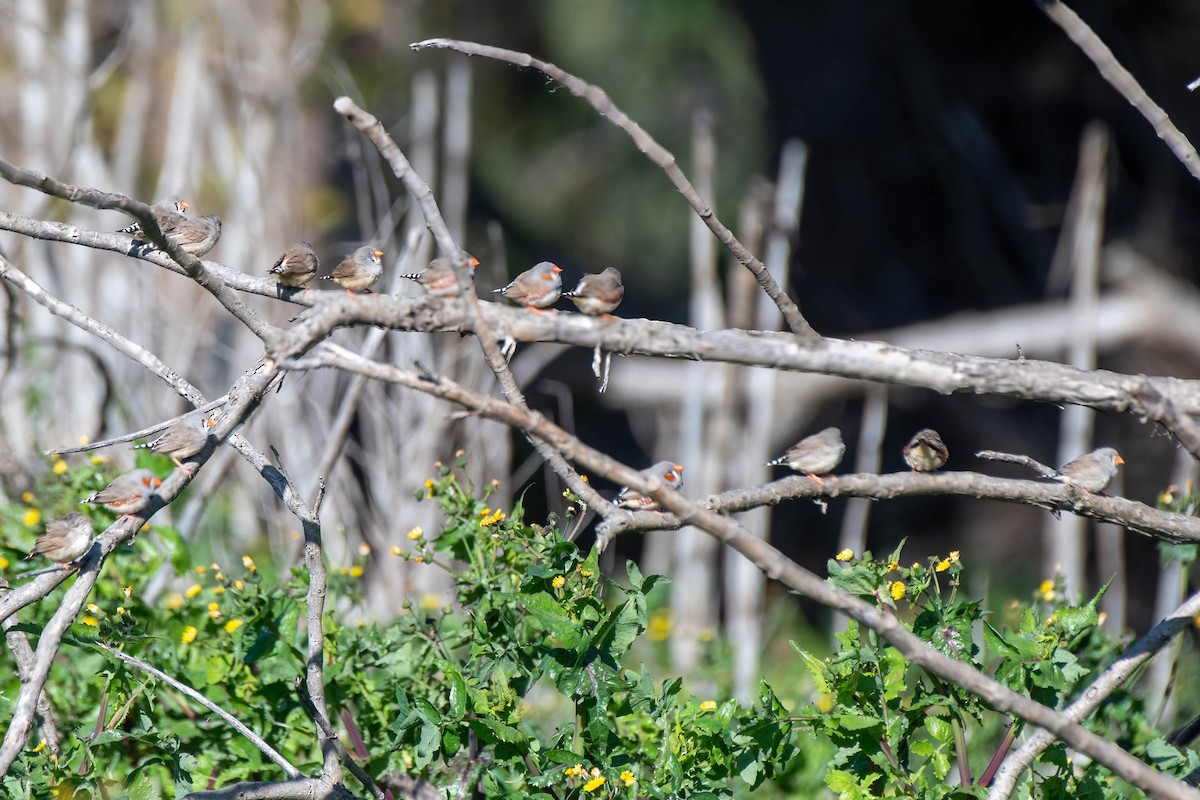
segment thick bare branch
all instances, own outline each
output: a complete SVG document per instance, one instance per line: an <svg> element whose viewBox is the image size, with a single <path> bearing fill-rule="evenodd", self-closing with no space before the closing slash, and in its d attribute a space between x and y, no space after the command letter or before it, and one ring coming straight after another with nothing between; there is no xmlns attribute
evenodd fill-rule
<svg viewBox="0 0 1200 800"><path fill-rule="evenodd" d="M699 193L679 167L673 154L659 144L639 125L618 108L603 90L555 66L524 53L465 41L437 38L411 44L413 50L437 48L499 60L522 67L537 69L589 103L599 114L629 135L637 147L665 172L675 187L715 235L754 276L768 296L775 302L792 332L801 337L816 337L817 333L804 318L796 304L776 282L763 263L750 252L718 218L710 205Z"/></svg>
<svg viewBox="0 0 1200 800"><path fill-rule="evenodd" d="M473 393L444 378L412 373L392 366L351 361L324 346L302 361L283 364L286 369L301 369L316 366L334 366L421 390L457 403L482 416L520 428L555 446L560 452L599 475L610 477L651 495L683 522L706 530L745 556L769 577L859 621L885 638L912 662L979 695L996 710L1011 713L1043 728L1110 769L1127 781L1156 796L1196 800L1200 793L1144 764L1117 745L1099 737L1054 710L1010 690L969 665L942 654L905 628L893 614L848 594L787 558L778 550L747 532L731 519L700 507L680 493L668 489L656 478L648 478L583 443L537 413L502 401Z"/></svg>

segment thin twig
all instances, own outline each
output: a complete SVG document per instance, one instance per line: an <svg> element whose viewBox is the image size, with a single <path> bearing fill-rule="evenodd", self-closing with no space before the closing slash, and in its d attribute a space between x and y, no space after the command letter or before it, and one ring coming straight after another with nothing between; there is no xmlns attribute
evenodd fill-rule
<svg viewBox="0 0 1200 800"><path fill-rule="evenodd" d="M315 706L305 686L303 679L297 678L294 683L294 687L303 707L319 730L321 738L331 742L342 762L347 768L374 797L383 800L384 794L369 774L360 767L342 743L327 719Z"/></svg>
<svg viewBox="0 0 1200 800"><path fill-rule="evenodd" d="M752 254L717 217L711 206L698 192L679 167L674 156L616 106L604 91L550 63L539 60L526 53L452 39L438 38L410 44L413 50L437 48L499 60L522 67L537 69L589 103L599 114L629 135L637 147L665 172L675 187L716 236L756 278L763 289L779 309L792 332L800 337L815 338L817 334L804 318L796 304L775 281L761 261Z"/></svg>
<svg viewBox="0 0 1200 800"><path fill-rule="evenodd" d="M301 777L302 773L275 749L231 714L193 688L170 676L146 662L100 641L94 641L90 644L103 650L118 659L164 682L218 716L254 745L269 759L280 767L290 779Z"/></svg>

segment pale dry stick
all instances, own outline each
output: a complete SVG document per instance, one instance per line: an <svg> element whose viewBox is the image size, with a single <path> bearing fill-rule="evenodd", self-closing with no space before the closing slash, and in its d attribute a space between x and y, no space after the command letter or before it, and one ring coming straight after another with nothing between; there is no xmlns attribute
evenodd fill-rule
<svg viewBox="0 0 1200 800"><path fill-rule="evenodd" d="M15 628L19 623L17 613L5 617L0 625L5 632L6 642L17 666L18 674L21 680L27 680L28 673L34 662L34 653L24 632ZM48 752L57 755L61 753L61 737L58 731L54 713L44 688L37 699L35 721Z"/></svg>
<svg viewBox="0 0 1200 800"><path fill-rule="evenodd" d="M153 676L168 685L218 716L257 748L270 760L280 767L289 778L297 778L303 776L300 771L269 744L231 714L190 686L170 676L146 662L98 640L91 643L119 660Z"/></svg>
<svg viewBox="0 0 1200 800"><path fill-rule="evenodd" d="M843 474L824 478L822 483L803 475L793 475L762 486L733 490L699 499L698 504L705 509L724 514L733 514L764 505L774 505L787 500L841 497L862 497L883 501L899 497L953 495L1039 506L1051 511L1072 513L1128 527L1151 537L1170 542L1200 542L1200 518L1156 509L1137 501L1093 493L1087 494L1064 484L994 477L974 472L953 471L936 473ZM671 514L636 512L627 518L603 524L600 533L610 537L629 531L677 529L682 522Z"/></svg>
<svg viewBox="0 0 1200 800"><path fill-rule="evenodd" d="M978 459L1002 461L1021 465L1035 472L1040 476L1046 478L1054 478L1059 475L1059 471L1027 455L1021 454L1014 454L991 450L981 450L975 454Z"/></svg>
<svg viewBox="0 0 1200 800"><path fill-rule="evenodd" d="M1040 0L1039 5L1047 16L1058 25L1095 65L1102 76L1137 110L1149 121L1156 133L1194 177L1200 179L1200 156L1187 138L1173 123L1165 111L1152 100L1131 73L1119 63L1112 52L1087 24L1070 8L1056 0Z"/></svg>
<svg viewBox="0 0 1200 800"><path fill-rule="evenodd" d="M322 779L302 777L285 781L271 782L242 782L218 789L193 792L184 796L181 800L355 800L354 796L340 784L330 784Z"/></svg>
<svg viewBox="0 0 1200 800"><path fill-rule="evenodd" d="M497 377L505 397L517 405L525 406L525 400L511 373L507 361L501 354L485 320L476 292L472 271L466 267L465 259L444 221L429 186L416 174L401 151L377 119L357 106L347 97L341 97L334 101L334 108L370 139L418 204L441 252L454 265L458 278L460 294L469 313L468 320L474 323L474 331L489 365ZM553 448L532 438L533 446L572 490L592 506L604 500L588 483L583 481L571 465Z"/></svg>
<svg viewBox="0 0 1200 800"><path fill-rule="evenodd" d="M799 337L814 338L818 335L805 319L796 304L776 282L762 262L754 256L718 218L709 204L698 192L679 167L673 154L654 140L645 130L618 108L603 90L565 71L553 64L539 60L526 53L464 41L442 38L436 38L410 44L411 49L418 51L431 48L448 49L468 55L486 57L519 66L538 70L590 104L601 115L629 135L639 150L664 171L674 186L716 236L756 278L762 288L779 309L792 332Z"/></svg>
<svg viewBox="0 0 1200 800"><path fill-rule="evenodd" d="M330 742L337 753L341 762L377 800L384 800L385 796L370 775L360 767L339 739L337 734L323 714L316 709L312 699L308 694L302 678L297 678L294 683L294 687L306 712L313 720L323 740Z"/></svg>
<svg viewBox="0 0 1200 800"><path fill-rule="evenodd" d="M66 184L37 171L25 170L0 158L0 175L11 183L35 189L49 195L96 208L123 210L141 223L142 235L178 263L193 280L214 296L229 313L244 324L253 333L267 343L282 332L270 325L216 276L209 272L198 258L186 252L163 235L148 205L121 195Z"/></svg>
<svg viewBox="0 0 1200 800"><path fill-rule="evenodd" d="M1156 654L1173 641L1184 631L1192 627L1194 618L1200 611L1200 593L1196 593L1134 643L1087 687L1079 698L1061 712L1076 722L1082 721ZM1005 800L1012 792L1021 773L1048 747L1054 742L1054 737L1045 730L1039 730L1030 736L1003 761L989 789L988 800Z"/></svg>
<svg viewBox="0 0 1200 800"><path fill-rule="evenodd" d="M333 367L363 374L428 393L458 403L474 413L522 429L557 448L563 454L598 474L627 484L653 497L677 518L703 528L748 558L768 576L834 610L846 613L890 642L911 662L980 696L992 709L1013 714L1045 729L1139 788L1162 798L1200 798L1200 793L1146 765L1120 747L1092 733L1052 709L1016 693L971 666L943 654L908 630L890 611L872 605L832 585L796 563L725 516L704 509L681 494L666 487L657 478L644 476L599 451L586 445L539 414L504 401L470 392L446 379L410 372L393 366L364 361L348 351L324 344L302 359L282 363L285 369ZM610 506L606 517L629 513Z"/></svg>

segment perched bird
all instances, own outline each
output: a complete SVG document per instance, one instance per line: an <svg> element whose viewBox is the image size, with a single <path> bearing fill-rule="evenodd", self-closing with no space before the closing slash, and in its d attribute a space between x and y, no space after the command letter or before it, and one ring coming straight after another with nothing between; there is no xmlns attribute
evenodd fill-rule
<svg viewBox="0 0 1200 800"><path fill-rule="evenodd" d="M184 251L198 258L208 253L215 246L221 235L222 227L221 220L217 215L207 214L195 219L181 217L169 220L164 224L160 224L160 229L165 237L176 244Z"/></svg>
<svg viewBox="0 0 1200 800"><path fill-rule="evenodd" d="M184 212L190 205L178 195L172 195L159 200L150 207L160 230L165 230L164 226L171 225L184 218ZM138 234L142 230L140 222L136 221L117 231L121 233Z"/></svg>
<svg viewBox="0 0 1200 800"><path fill-rule="evenodd" d="M820 481L817 476L829 473L840 464L846 448L839 429L835 427L829 427L816 434L808 436L789 448L783 456L768 462L766 466L772 466L785 464L795 471L804 473Z"/></svg>
<svg viewBox="0 0 1200 800"><path fill-rule="evenodd" d="M923 429L915 434L903 449L903 457L907 465L913 470L919 472L935 472L947 463L949 455L948 449L939 434L931 429Z"/></svg>
<svg viewBox="0 0 1200 800"><path fill-rule="evenodd" d="M148 469L137 469L117 477L109 485L86 498L82 503L102 504L109 510L122 515L136 514L148 505L155 489L163 482Z"/></svg>
<svg viewBox="0 0 1200 800"><path fill-rule="evenodd" d="M305 286L316 275L319 265L319 260L312 246L305 241L295 243L283 253L267 273L276 277L278 282L283 285L293 287Z"/></svg>
<svg viewBox="0 0 1200 800"><path fill-rule="evenodd" d="M456 296L459 292L457 276L453 266L448 259L440 257L431 260L424 270L418 273L404 274L399 277L416 281L430 296L439 297ZM467 258L467 265L470 269L479 265L479 261L468 254L464 254Z"/></svg>
<svg viewBox="0 0 1200 800"><path fill-rule="evenodd" d="M609 267L597 274L585 274L573 291L563 293L562 297L568 297L585 315L611 317L611 313L623 301L624 289L620 272L615 267Z"/></svg>
<svg viewBox="0 0 1200 800"><path fill-rule="evenodd" d="M368 245L360 247L344 257L329 276L324 276L322 280L333 280L347 290L348 295L354 292L370 292L370 287L379 281L383 271L381 259L383 252Z"/></svg>
<svg viewBox="0 0 1200 800"><path fill-rule="evenodd" d="M493 293L501 294L535 312L553 305L561 296L561 268L550 262L543 261L519 275L505 287L493 290Z"/></svg>
<svg viewBox="0 0 1200 800"><path fill-rule="evenodd" d="M1076 486L1086 492L1099 493L1106 489L1118 472L1117 466L1126 463L1116 450L1109 446L1092 451L1065 464L1052 479L1070 485Z"/></svg>
<svg viewBox="0 0 1200 800"><path fill-rule="evenodd" d="M75 511L61 518L49 521L46 525L46 532L37 539L26 560L40 555L57 562L65 568L85 555L91 547L95 535L91 521L85 514Z"/></svg>
<svg viewBox="0 0 1200 800"><path fill-rule="evenodd" d="M207 443L210 429L216 426L216 419L207 413L195 412L183 417L169 426L156 438L149 442L137 445L132 449L146 449L171 457L176 465L191 472L191 469L183 464L181 459L193 456L202 451Z"/></svg>
<svg viewBox="0 0 1200 800"><path fill-rule="evenodd" d="M666 486L677 491L682 487L683 466L669 461L661 461L640 473L647 478L657 478L663 481ZM622 488L612 502L616 505L625 509L655 511L660 509L660 504L652 498L627 486Z"/></svg>

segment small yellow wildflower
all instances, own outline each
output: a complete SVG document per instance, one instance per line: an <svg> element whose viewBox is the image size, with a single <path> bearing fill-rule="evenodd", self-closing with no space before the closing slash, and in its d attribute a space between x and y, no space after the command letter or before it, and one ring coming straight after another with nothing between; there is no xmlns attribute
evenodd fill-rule
<svg viewBox="0 0 1200 800"><path fill-rule="evenodd" d="M248 555L244 555L242 558L242 562L246 570L250 572L256 572L257 568L253 559Z"/></svg>
<svg viewBox="0 0 1200 800"><path fill-rule="evenodd" d="M491 512L490 506L486 506L480 511L479 516L482 517L487 517Z"/></svg>
<svg viewBox="0 0 1200 800"><path fill-rule="evenodd" d="M33 493L29 491L22 492L21 498L22 502L28 504L32 503L34 501L35 497Z"/></svg>
<svg viewBox="0 0 1200 800"><path fill-rule="evenodd" d="M839 561L845 562L853 559L855 555L852 549L846 548L836 554L835 559Z"/></svg>
<svg viewBox="0 0 1200 800"><path fill-rule="evenodd" d="M215 562L213 562L209 567L211 570L219 572L221 568L219 564Z"/></svg>
<svg viewBox="0 0 1200 800"><path fill-rule="evenodd" d="M184 598L182 594L178 592L172 592L167 595L166 602L167 608L171 610L176 610L182 607L184 603Z"/></svg>
<svg viewBox="0 0 1200 800"><path fill-rule="evenodd" d="M421 596L420 605L423 610L433 610L441 605L441 598L439 595L431 593L426 593Z"/></svg>
<svg viewBox="0 0 1200 800"><path fill-rule="evenodd" d="M647 632L647 637L653 642L659 642L667 640L671 637L673 624L670 612L666 610L657 610L650 616Z"/></svg>
<svg viewBox="0 0 1200 800"><path fill-rule="evenodd" d="M233 581L234 588L239 591L243 590L245 585L240 579Z"/></svg>
<svg viewBox="0 0 1200 800"><path fill-rule="evenodd" d="M238 629L244 624L244 621L240 619L231 619L224 626L225 631L230 634L234 633Z"/></svg>
<svg viewBox="0 0 1200 800"><path fill-rule="evenodd" d="M218 586L213 589L213 594L219 596L225 593L225 586Z"/></svg>
<svg viewBox="0 0 1200 800"><path fill-rule="evenodd" d="M79 441L81 445L86 445L90 444L90 438L84 434L79 437Z"/></svg>
<svg viewBox="0 0 1200 800"><path fill-rule="evenodd" d="M417 554L414 558L415 563L420 564L424 563L424 559L422 554Z"/></svg>
<svg viewBox="0 0 1200 800"><path fill-rule="evenodd" d="M583 791L587 793L593 792L603 786L606 780L604 776L597 776L586 783L583 787Z"/></svg>
<svg viewBox="0 0 1200 800"><path fill-rule="evenodd" d="M583 774L584 771L581 764L577 764L573 767L568 767L565 772L566 777L575 777Z"/></svg>
<svg viewBox="0 0 1200 800"><path fill-rule="evenodd" d="M0 571L8 568L10 564L9 560L5 556L0 556Z"/></svg>
<svg viewBox="0 0 1200 800"><path fill-rule="evenodd" d="M589 482L589 477L585 474L581 474L580 477L583 483L588 484Z"/></svg>
<svg viewBox="0 0 1200 800"><path fill-rule="evenodd" d="M480 524L484 527L488 527L503 521L506 515L501 509L496 509L495 512L483 519Z"/></svg>
<svg viewBox="0 0 1200 800"><path fill-rule="evenodd" d="M40 752L47 746L47 741L43 738L39 743L33 750L34 754Z"/></svg>
<svg viewBox="0 0 1200 800"><path fill-rule="evenodd" d="M412 528L406 535L407 538L412 541L417 541L423 537L424 533L423 529L419 526Z"/></svg>
<svg viewBox="0 0 1200 800"><path fill-rule="evenodd" d="M1038 589L1038 593L1045 602L1053 602L1057 596L1055 588L1055 584L1053 580L1047 579L1042 582Z"/></svg>
<svg viewBox="0 0 1200 800"><path fill-rule="evenodd" d="M403 552L399 546L393 545L390 550L391 554L398 556Z"/></svg>
<svg viewBox="0 0 1200 800"><path fill-rule="evenodd" d="M914 562L910 568L915 570L920 568L920 563L916 562Z"/></svg>
<svg viewBox="0 0 1200 800"><path fill-rule="evenodd" d="M90 462L94 465L98 465L108 463L109 457L105 455L94 455L90 457Z"/></svg>
<svg viewBox="0 0 1200 800"><path fill-rule="evenodd" d="M815 705L818 710L822 713L828 713L833 710L834 705L835 693L830 692L820 695L817 699Z"/></svg>
<svg viewBox="0 0 1200 800"><path fill-rule="evenodd" d="M354 578L361 578L364 572L363 566L358 565L354 565L350 570L350 576Z"/></svg>
<svg viewBox="0 0 1200 800"><path fill-rule="evenodd" d="M215 620L220 618L221 614L218 603L212 601L208 606L208 613L211 619Z"/></svg>
<svg viewBox="0 0 1200 800"><path fill-rule="evenodd" d="M190 599L196 597L202 590L201 584L195 583L188 588L185 592L185 597Z"/></svg>
<svg viewBox="0 0 1200 800"><path fill-rule="evenodd" d="M196 565L195 570L198 575L202 575L206 574L208 568L203 565Z"/></svg>
<svg viewBox="0 0 1200 800"><path fill-rule="evenodd" d="M66 473L68 469L68 465L65 461L59 460L54 463L52 470L54 474L60 476Z"/></svg>
<svg viewBox="0 0 1200 800"><path fill-rule="evenodd" d="M899 563L895 561L888 562L885 572L890 572L899 569Z"/></svg>
<svg viewBox="0 0 1200 800"><path fill-rule="evenodd" d="M895 581L893 582L889 582L888 587L890 593L893 599L897 601L905 597L907 587L903 581Z"/></svg>
<svg viewBox="0 0 1200 800"><path fill-rule="evenodd" d="M580 572L581 577L586 578L590 577L594 574L591 570L581 569Z"/></svg>
<svg viewBox="0 0 1200 800"><path fill-rule="evenodd" d="M198 633L198 629L194 626L190 626L185 627L181 634L181 643L186 645L192 643L195 639Z"/></svg>
<svg viewBox="0 0 1200 800"><path fill-rule="evenodd" d="M552 584L555 589L560 589L564 587L566 582L566 578L562 575L558 575L552 579Z"/></svg>
<svg viewBox="0 0 1200 800"><path fill-rule="evenodd" d="M86 615L81 618L81 623L88 626L93 627L98 627L99 622L94 616Z"/></svg>
<svg viewBox="0 0 1200 800"><path fill-rule="evenodd" d="M940 573L946 571L950 567L953 562L948 558L942 560L935 566L935 571Z"/></svg>
<svg viewBox="0 0 1200 800"><path fill-rule="evenodd" d="M712 711L717 709L717 703L713 700L705 700L700 705L700 710L705 711Z"/></svg>
<svg viewBox="0 0 1200 800"><path fill-rule="evenodd" d="M223 572L218 571L213 577L215 581L222 583L227 581L227 579Z"/></svg>
<svg viewBox="0 0 1200 800"><path fill-rule="evenodd" d="M636 782L636 778L631 771L625 770L620 775L620 779L626 787L631 787Z"/></svg>
<svg viewBox="0 0 1200 800"><path fill-rule="evenodd" d="M364 557L370 555L371 551L370 543L362 542L357 547L359 555L364 556Z"/></svg>
<svg viewBox="0 0 1200 800"><path fill-rule="evenodd" d="M126 609L122 606L118 606L116 610L117 614L119 615L123 615L126 613Z"/></svg>
<svg viewBox="0 0 1200 800"><path fill-rule="evenodd" d="M960 551L956 550L949 553L949 558L952 563L959 563L960 559Z"/></svg>
<svg viewBox="0 0 1200 800"><path fill-rule="evenodd" d="M133 591L132 585L122 588L122 592L127 600L130 599Z"/></svg>
<svg viewBox="0 0 1200 800"><path fill-rule="evenodd" d="M1049 626L1057 622L1057 614L1055 613L1045 620L1045 626Z"/></svg>
<svg viewBox="0 0 1200 800"><path fill-rule="evenodd" d="M35 508L28 508L22 519L25 526L32 527L38 525L42 517L40 510Z"/></svg>

